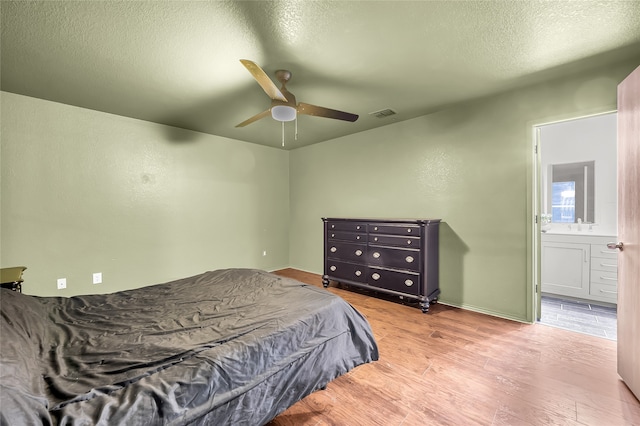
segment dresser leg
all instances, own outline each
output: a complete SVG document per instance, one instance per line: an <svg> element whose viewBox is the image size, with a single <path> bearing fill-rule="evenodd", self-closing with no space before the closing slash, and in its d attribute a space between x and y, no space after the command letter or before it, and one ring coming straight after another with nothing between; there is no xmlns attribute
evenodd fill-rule
<svg viewBox="0 0 640 426"><path fill-rule="evenodd" d="M420 306L423 313L427 313L429 309L429 301L423 301L425 302L420 302Z"/></svg>
<svg viewBox="0 0 640 426"><path fill-rule="evenodd" d="M322 282L324 288L328 288L330 281L328 279L324 278L323 277Z"/></svg>

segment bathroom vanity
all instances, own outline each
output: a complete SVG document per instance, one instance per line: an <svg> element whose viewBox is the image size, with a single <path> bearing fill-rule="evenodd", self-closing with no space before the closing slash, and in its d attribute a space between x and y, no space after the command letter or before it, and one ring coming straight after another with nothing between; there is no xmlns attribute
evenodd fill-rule
<svg viewBox="0 0 640 426"><path fill-rule="evenodd" d="M616 241L616 237L593 234L588 232L580 233L543 233L541 237L541 278L542 292L615 304L617 303L617 251L608 249L607 243Z"/></svg>
<svg viewBox="0 0 640 426"><path fill-rule="evenodd" d="M611 113L548 124L539 127L540 166L541 260L541 274L542 292L571 297L615 304L617 300L617 251L605 248L607 243L616 241L617 225L617 113Z"/></svg>

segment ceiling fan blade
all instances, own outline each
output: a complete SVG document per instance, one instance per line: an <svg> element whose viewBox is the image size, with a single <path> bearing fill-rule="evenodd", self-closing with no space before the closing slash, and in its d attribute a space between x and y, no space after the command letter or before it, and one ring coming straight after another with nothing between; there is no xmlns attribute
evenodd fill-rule
<svg viewBox="0 0 640 426"><path fill-rule="evenodd" d="M259 65L249 60L241 59L240 61L247 69L262 88L271 99L278 100L285 102L289 102L286 98L278 88L262 69Z"/></svg>
<svg viewBox="0 0 640 426"><path fill-rule="evenodd" d="M247 125L259 120L265 117L270 115L270 109L268 109L242 122L235 126L236 128L241 127L247 126Z"/></svg>
<svg viewBox="0 0 640 426"><path fill-rule="evenodd" d="M346 121L355 122L360 116L355 114L327 108L304 103L299 103L297 107L298 113L302 114L329 118L342 120Z"/></svg>

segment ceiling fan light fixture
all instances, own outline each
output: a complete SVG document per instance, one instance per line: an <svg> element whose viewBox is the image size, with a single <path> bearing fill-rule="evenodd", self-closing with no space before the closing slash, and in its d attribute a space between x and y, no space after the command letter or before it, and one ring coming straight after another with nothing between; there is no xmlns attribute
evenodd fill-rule
<svg viewBox="0 0 640 426"><path fill-rule="evenodd" d="M296 108L290 106L284 105L276 105L271 108L271 114L274 119L282 122L291 121L295 120L296 116Z"/></svg>

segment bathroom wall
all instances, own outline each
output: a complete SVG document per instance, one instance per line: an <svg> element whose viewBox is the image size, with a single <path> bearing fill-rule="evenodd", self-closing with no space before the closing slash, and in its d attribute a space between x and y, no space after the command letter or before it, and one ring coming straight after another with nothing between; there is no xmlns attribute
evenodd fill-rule
<svg viewBox="0 0 640 426"><path fill-rule="evenodd" d="M582 231L602 235L617 235L617 227L617 113L610 113L540 126L541 167L542 213L551 213L551 207L548 198L548 173L550 165L592 161L595 161L595 225L591 232L587 227L582 227ZM573 224L570 231L568 224L552 223L549 232L577 232L577 227Z"/></svg>

